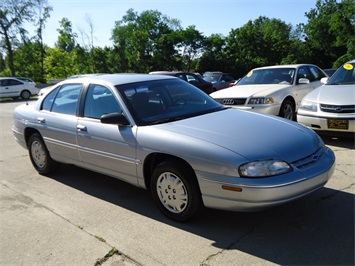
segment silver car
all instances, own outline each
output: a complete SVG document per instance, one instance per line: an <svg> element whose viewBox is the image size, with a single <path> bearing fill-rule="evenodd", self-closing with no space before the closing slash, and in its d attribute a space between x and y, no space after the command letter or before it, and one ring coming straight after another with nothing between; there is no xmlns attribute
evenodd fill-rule
<svg viewBox="0 0 355 266"><path fill-rule="evenodd" d="M157 75L133 74L115 74L66 80L56 85L45 95L32 105L22 105L15 108L13 131L16 141L29 151L29 156L34 167L40 174L47 175L54 171L59 163L72 164L120 179L139 187L150 190L155 201L159 208L166 216L179 221L185 221L192 217L202 206L233 211L254 211L284 203L303 196L324 186L333 173L335 158L333 153L312 130L290 121L282 119L225 107L194 86L176 77Z"/></svg>
<svg viewBox="0 0 355 266"><path fill-rule="evenodd" d="M298 122L319 132L334 134L341 133L355 133L355 60L352 60L339 68L332 76L329 80L322 80L327 83L305 96L301 103L297 117Z"/></svg>

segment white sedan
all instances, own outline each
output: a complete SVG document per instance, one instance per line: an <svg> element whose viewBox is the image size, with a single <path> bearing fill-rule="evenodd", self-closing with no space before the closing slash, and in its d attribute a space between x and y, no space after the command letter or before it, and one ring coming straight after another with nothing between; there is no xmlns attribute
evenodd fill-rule
<svg viewBox="0 0 355 266"><path fill-rule="evenodd" d="M36 84L33 82L29 82L22 79L24 78L6 77L0 77L0 98L15 98L20 97L25 100L29 99L32 95L36 95L38 94L38 90Z"/></svg>
<svg viewBox="0 0 355 266"><path fill-rule="evenodd" d="M304 96L316 88L322 85L320 80L327 76L318 66L307 64L295 64L293 65L284 65L264 67L253 69L234 86L229 88L214 92L210 94L212 98L226 106L253 111L261 113L276 115L283 117L290 120L295 120L297 111L300 103Z"/></svg>
<svg viewBox="0 0 355 266"><path fill-rule="evenodd" d="M340 67L337 71L328 81L324 80L326 84L313 91L305 97L301 103L297 117L298 122L315 130L318 132L329 133L337 133L341 132L350 133L355 133L355 60L353 60Z"/></svg>

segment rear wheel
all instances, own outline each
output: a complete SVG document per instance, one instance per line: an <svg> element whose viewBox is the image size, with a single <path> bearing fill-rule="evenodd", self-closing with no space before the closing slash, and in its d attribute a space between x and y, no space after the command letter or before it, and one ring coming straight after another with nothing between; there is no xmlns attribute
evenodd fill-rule
<svg viewBox="0 0 355 266"><path fill-rule="evenodd" d="M32 163L34 167L40 174L44 175L48 174L54 170L58 165L58 163L51 158L43 140L40 134L36 133L29 138L28 145L29 155Z"/></svg>
<svg viewBox="0 0 355 266"><path fill-rule="evenodd" d="M295 108L293 103L289 100L285 100L282 104L280 109L279 116L285 118L289 120L295 120Z"/></svg>
<svg viewBox="0 0 355 266"><path fill-rule="evenodd" d="M195 214L202 204L201 196L199 190L195 174L191 168L180 162L170 161L166 161L157 166L153 172L151 182L151 189L154 200L164 215L174 220L181 221L187 221Z"/></svg>
<svg viewBox="0 0 355 266"><path fill-rule="evenodd" d="M31 97L31 93L29 91L25 90L21 92L21 97L22 99L27 100Z"/></svg>

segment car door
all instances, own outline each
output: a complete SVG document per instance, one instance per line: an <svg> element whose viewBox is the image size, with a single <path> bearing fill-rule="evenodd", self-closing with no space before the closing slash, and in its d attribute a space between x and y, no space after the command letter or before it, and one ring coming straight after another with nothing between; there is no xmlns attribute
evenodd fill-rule
<svg viewBox="0 0 355 266"><path fill-rule="evenodd" d="M308 67L306 66L302 66L297 69L295 85L293 93L296 103L296 110L298 110L298 105L299 107L300 103L304 97L306 95L314 89L314 86L312 85L313 79ZM306 78L309 82L308 83L304 83Z"/></svg>
<svg viewBox="0 0 355 266"><path fill-rule="evenodd" d="M74 84L66 84L58 87L49 93L43 101L40 111L37 117L37 121L40 132L53 159L62 162L74 164L80 164L79 155L77 148L76 134L77 124L78 99L83 85L79 83Z"/></svg>
<svg viewBox="0 0 355 266"><path fill-rule="evenodd" d="M121 126L114 124L105 124L101 123L100 118L103 114L112 113L122 113L121 107L110 88L101 85L91 84L87 90L83 112L83 116L78 118L77 131L77 138L80 156L83 166L89 169L97 171L126 181L133 184L137 185L136 162L136 140L133 126Z"/></svg>
<svg viewBox="0 0 355 266"><path fill-rule="evenodd" d="M23 90L24 86L23 82L22 82L18 80L9 78L5 78L0 80L0 97L16 97L20 96L21 91Z"/></svg>

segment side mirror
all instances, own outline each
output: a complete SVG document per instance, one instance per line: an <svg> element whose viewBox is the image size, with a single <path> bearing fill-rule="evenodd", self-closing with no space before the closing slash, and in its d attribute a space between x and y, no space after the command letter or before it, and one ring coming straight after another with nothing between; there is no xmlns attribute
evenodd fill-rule
<svg viewBox="0 0 355 266"><path fill-rule="evenodd" d="M130 125L130 124L126 117L121 113L108 113L110 114L106 114L102 115L100 119L101 123L108 124L113 124L122 125L127 126L125 125Z"/></svg>
<svg viewBox="0 0 355 266"><path fill-rule="evenodd" d="M310 80L306 78L300 78L298 81L299 84L306 84L310 83Z"/></svg>
<svg viewBox="0 0 355 266"><path fill-rule="evenodd" d="M330 77L323 77L320 81L322 82L320 83L326 84L328 82L329 78Z"/></svg>

